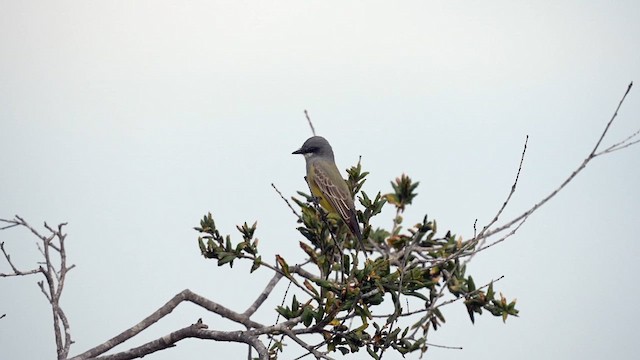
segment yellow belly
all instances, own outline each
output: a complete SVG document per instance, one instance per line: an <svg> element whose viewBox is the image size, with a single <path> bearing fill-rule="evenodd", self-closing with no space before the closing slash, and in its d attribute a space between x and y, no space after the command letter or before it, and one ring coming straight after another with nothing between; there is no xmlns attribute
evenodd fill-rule
<svg viewBox="0 0 640 360"><path fill-rule="evenodd" d="M310 184L311 191L313 195L314 196L318 199L321 206L329 213L337 213L336 209L333 207L329 201L327 201L319 187L314 183L316 182L311 181Z"/></svg>

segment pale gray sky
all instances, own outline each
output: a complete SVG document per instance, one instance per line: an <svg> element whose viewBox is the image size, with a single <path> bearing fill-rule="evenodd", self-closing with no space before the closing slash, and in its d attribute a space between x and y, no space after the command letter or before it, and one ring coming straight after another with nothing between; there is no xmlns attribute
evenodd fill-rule
<svg viewBox="0 0 640 360"><path fill-rule="evenodd" d="M291 262L303 261L294 217L270 186L272 181L288 196L305 189L303 159L290 154L311 134L301 111L309 109L318 133L331 141L341 170L355 163L361 154L364 168L371 172L365 192L390 191L389 181L404 172L420 182L419 196L404 218L411 225L426 213L445 229L469 238L474 220L488 222L509 192L526 134L531 138L517 194L505 216L516 216L556 187L582 160L594 144L630 80L640 80L640 5L639 1L429 2L171 1L0 1L0 218L19 214L35 225L68 221L68 253L76 268L69 275L62 303L70 319L75 355L107 339L142 319L185 287L242 312L271 275L264 269L249 277L247 263L221 268L201 257L193 228L204 213L212 211L222 232L235 234L235 224L257 220L262 256L269 260L279 253ZM640 252L637 231L640 215L640 146L596 160L560 195L531 218L517 236L475 258L469 269L478 284L505 275L496 288L517 299L522 316L507 321L483 315L471 326L462 303L446 308L447 323L429 339L432 343L465 347L462 351L431 348L429 359L635 358L639 309L635 304L640 292L636 277ZM50 311L33 278L0 279L0 345L2 359L51 359L56 357ZM246 346L192 340L147 358L152 359L246 359ZM228 327L228 323L187 304L122 349L137 345L202 318L213 328ZM34 238L24 231L0 232L16 263L27 268L39 260ZM606 142L612 144L640 127L640 91L634 88ZM285 291L280 285L257 319L268 324L276 318L272 310ZM283 360L302 354L292 343ZM380 216L379 225L391 225L391 211ZM9 268L0 260L0 273Z"/></svg>

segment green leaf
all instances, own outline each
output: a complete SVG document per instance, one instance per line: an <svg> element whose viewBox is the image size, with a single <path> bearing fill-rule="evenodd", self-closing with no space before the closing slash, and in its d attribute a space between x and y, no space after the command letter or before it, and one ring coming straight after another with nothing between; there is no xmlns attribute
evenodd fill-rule
<svg viewBox="0 0 640 360"><path fill-rule="evenodd" d="M493 288L493 282L492 280L489 286L487 291L486 298L489 300L493 300L495 295Z"/></svg>
<svg viewBox="0 0 640 360"><path fill-rule="evenodd" d="M259 268L262 262L261 260L261 256L258 256L258 257L254 259L253 264L250 270L250 273L252 273Z"/></svg>
<svg viewBox="0 0 640 360"><path fill-rule="evenodd" d="M289 267L285 260L280 255L276 255L276 260L282 270L284 274L287 278L291 278L291 273L290 275Z"/></svg>
<svg viewBox="0 0 640 360"><path fill-rule="evenodd" d="M310 306L305 306L302 314L302 318L303 324L307 327L309 327L312 323L314 319L314 313L311 308Z"/></svg>
<svg viewBox="0 0 640 360"><path fill-rule="evenodd" d="M228 263L231 263L230 265L232 266L232 262L236 259L236 255L232 254L228 254L226 255L225 255L218 260L218 266L222 266Z"/></svg>
<svg viewBox="0 0 640 360"><path fill-rule="evenodd" d="M475 284L471 276L469 276L467 281L468 287L468 289L471 293L472 292L476 290L476 288Z"/></svg>
<svg viewBox="0 0 640 360"><path fill-rule="evenodd" d="M367 346L367 351L368 353L373 359L378 360L380 359L379 355L375 352L373 348L369 346Z"/></svg>
<svg viewBox="0 0 640 360"><path fill-rule="evenodd" d="M292 314L291 310L286 307L280 306L279 305L276 309L276 311L286 319L290 319L293 317Z"/></svg>

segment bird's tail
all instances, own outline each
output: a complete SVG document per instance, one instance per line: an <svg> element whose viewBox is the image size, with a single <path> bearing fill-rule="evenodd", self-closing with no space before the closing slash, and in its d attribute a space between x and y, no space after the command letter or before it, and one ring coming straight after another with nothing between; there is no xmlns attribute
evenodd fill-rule
<svg viewBox="0 0 640 360"><path fill-rule="evenodd" d="M354 213L352 213L350 218L347 224L350 231L357 239L358 243L358 246L362 252L366 254L366 249L364 245L364 242L362 233L359 226L358 222Z"/></svg>

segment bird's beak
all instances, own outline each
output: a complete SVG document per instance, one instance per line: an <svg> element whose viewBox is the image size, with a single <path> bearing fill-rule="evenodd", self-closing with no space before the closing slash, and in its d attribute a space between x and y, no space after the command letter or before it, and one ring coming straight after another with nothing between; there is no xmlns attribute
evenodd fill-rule
<svg viewBox="0 0 640 360"><path fill-rule="evenodd" d="M301 148L295 151L291 153L293 154L304 154L304 153L302 148Z"/></svg>

